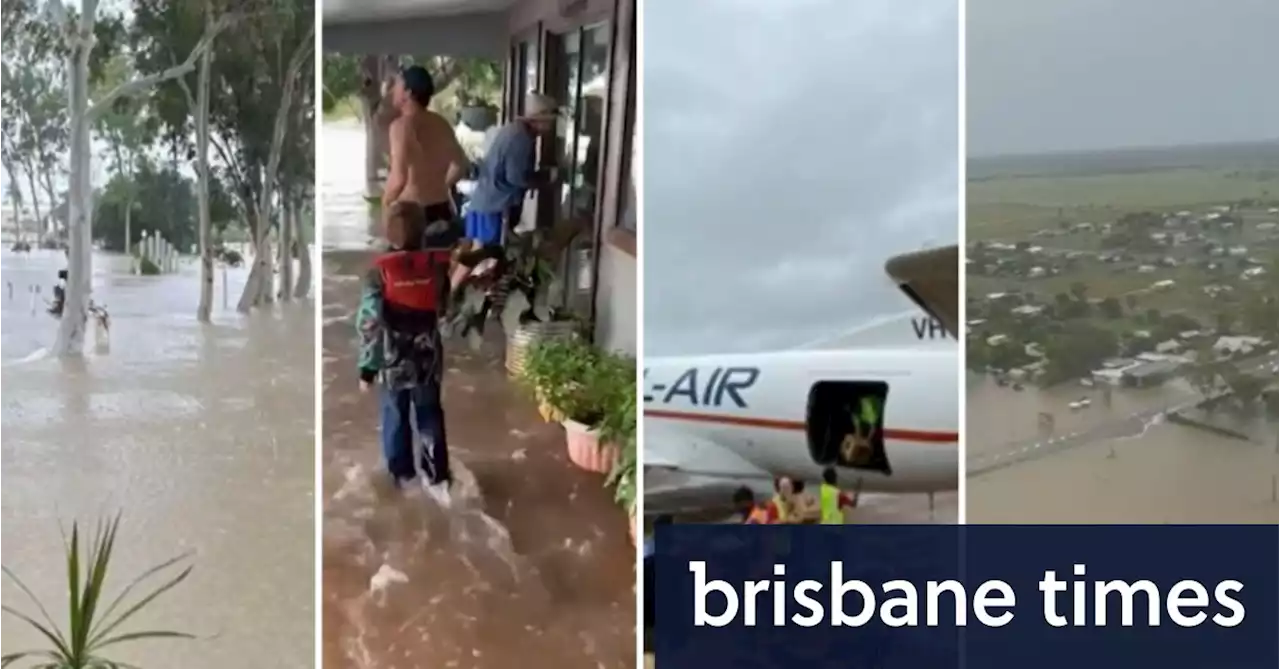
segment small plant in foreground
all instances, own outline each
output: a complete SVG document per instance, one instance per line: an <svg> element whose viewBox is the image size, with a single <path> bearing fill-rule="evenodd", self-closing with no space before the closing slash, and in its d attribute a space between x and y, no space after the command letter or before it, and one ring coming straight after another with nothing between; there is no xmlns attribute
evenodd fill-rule
<svg viewBox="0 0 1280 669"><path fill-rule="evenodd" d="M82 565L81 536L78 525L73 522L69 538L64 537L69 609L66 630L54 623L46 608L24 583L7 567L3 568L4 575L32 601L42 621L5 604L2 612L28 624L42 636L49 646L45 649L7 653L0 657L0 667L14 666L21 661L31 662L30 666L42 669L121 669L132 666L107 659L100 654L103 650L123 643L151 639L194 639L193 634L164 630L125 632L119 629L134 615L185 580L194 567L182 565L190 555L184 554L150 568L134 579L104 607L105 589L110 563L115 547L120 518L118 514L111 519L99 523ZM140 587L147 594L130 599Z"/></svg>

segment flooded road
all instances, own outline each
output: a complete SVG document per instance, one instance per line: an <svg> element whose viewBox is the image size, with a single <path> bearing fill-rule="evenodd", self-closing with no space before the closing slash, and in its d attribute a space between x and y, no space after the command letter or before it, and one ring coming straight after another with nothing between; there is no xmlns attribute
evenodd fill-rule
<svg viewBox="0 0 1280 669"><path fill-rule="evenodd" d="M1078 445L967 478L967 521L975 523L1276 523L1278 514L1273 488L1277 469L1276 423L1262 418L1242 422L1240 428L1255 438L1244 442L1150 417L1164 407L1196 399L1199 394L1178 379L1161 388L1145 390L1114 389L1108 408L1102 390L1066 385L1043 391L1030 387L1020 392L971 375L967 392L966 455L970 471L1011 451L1047 441L1039 431L1038 414L1043 411L1055 415L1054 435L1083 434ZM1066 404L1087 395L1092 406L1072 412Z"/></svg>
<svg viewBox="0 0 1280 669"><path fill-rule="evenodd" d="M358 120L346 119L335 121L326 121L323 128L324 172L321 176L324 216L320 223L323 234L322 242L325 250L357 250L369 248L374 235L369 205L364 198L364 161L365 133Z"/></svg>
<svg viewBox="0 0 1280 669"><path fill-rule="evenodd" d="M323 527L323 657L325 666L346 669L482 668L618 669L635 666L635 548L628 539L628 518L603 487L603 477L576 469L568 461L562 427L541 422L533 405L505 376L500 327L490 327L485 348L477 353L455 344L448 354L444 393L453 466L458 480L447 504L418 488L394 490L382 470L375 394L359 394L355 369L354 315L361 275L369 262L370 224L363 198L363 132L352 121L325 124L323 311L324 510Z"/></svg>
<svg viewBox="0 0 1280 669"><path fill-rule="evenodd" d="M576 469L568 461L561 427L541 422L533 405L504 375L499 328L490 328L487 344L478 354L459 346L449 354L444 388L451 452L458 481L447 504L417 488L394 490L383 472L379 448L376 394L359 394L355 372L353 315L361 270L369 263L367 254L330 252L325 255L324 404L324 660L329 667L405 669L438 667L589 669L634 667L634 547L628 539L628 518L602 486L603 477Z"/></svg>
<svg viewBox="0 0 1280 669"><path fill-rule="evenodd" d="M26 286L39 281L46 297L65 257L59 252L39 252L18 256L5 252L0 269L4 284L14 283L15 298L3 294L3 563L25 580L60 622L65 616L65 579L59 523L89 525L119 509L124 516L111 574L115 593L141 571L185 551L195 551L193 576L130 620L130 630L176 629L201 636L197 641L162 641L112 647L111 659L153 667L311 667L314 663L314 308L311 300L272 307L245 318L223 307L221 278L216 282L214 325L202 326L194 320L199 287L196 265L188 264L177 274L155 277L128 276L122 256L95 255L94 300L109 307L113 323L109 352L91 351L82 361L62 362L41 353L53 340L57 322L40 306L32 316ZM5 650L39 647L42 641L21 623L9 618L2 629ZM248 271L231 270L227 278L233 308ZM6 583L3 602L27 611L32 605Z"/></svg>

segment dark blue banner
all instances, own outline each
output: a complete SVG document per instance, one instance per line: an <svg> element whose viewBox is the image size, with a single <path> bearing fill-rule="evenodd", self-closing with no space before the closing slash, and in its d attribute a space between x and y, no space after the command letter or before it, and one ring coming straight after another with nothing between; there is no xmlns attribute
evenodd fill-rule
<svg viewBox="0 0 1280 669"><path fill-rule="evenodd" d="M1277 606L1280 595L1280 536L1276 526L783 526L677 525L658 527L654 560L655 660L660 669L788 667L1028 669L1260 668L1280 665Z"/></svg>

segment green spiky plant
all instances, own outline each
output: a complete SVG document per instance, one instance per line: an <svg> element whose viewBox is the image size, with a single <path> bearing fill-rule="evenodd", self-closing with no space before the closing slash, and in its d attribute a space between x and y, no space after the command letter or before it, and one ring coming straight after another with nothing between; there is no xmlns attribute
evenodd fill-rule
<svg viewBox="0 0 1280 669"><path fill-rule="evenodd" d="M87 547L87 555L82 556L80 531L76 523L72 524L70 536L64 538L69 608L66 630L54 623L47 610L24 583L6 566L2 572L34 603L42 621L7 605L3 606L3 612L24 622L36 630L50 644L47 649L7 653L0 657L0 667L8 667L24 661L35 669L123 669L133 666L104 658L101 654L103 650L125 643L151 639L195 639L193 635L177 631L159 630L124 632L119 629L137 613L186 579L194 568L189 565L181 566L191 554L184 554L150 568L134 579L104 608L106 582L121 519L119 513L111 519L99 522L93 540ZM145 596L130 601L130 594L156 580L163 581L148 590Z"/></svg>

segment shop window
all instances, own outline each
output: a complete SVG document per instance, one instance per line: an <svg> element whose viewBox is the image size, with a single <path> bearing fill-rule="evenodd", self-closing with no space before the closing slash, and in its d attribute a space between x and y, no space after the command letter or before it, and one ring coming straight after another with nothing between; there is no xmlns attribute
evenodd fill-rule
<svg viewBox="0 0 1280 669"><path fill-rule="evenodd" d="M509 118L514 118L524 113L526 96L530 93L536 92L538 84L539 66L539 56L536 36L519 42L513 47L509 64L511 71L511 76L508 101Z"/></svg>
<svg viewBox="0 0 1280 669"><path fill-rule="evenodd" d="M627 121L626 153L623 158L624 177L622 207L618 222L619 226L632 233L638 233L638 221L636 195L636 169L640 147L640 138L636 136L635 117L635 65L630 68L626 117Z"/></svg>
<svg viewBox="0 0 1280 669"><path fill-rule="evenodd" d="M580 28L560 36L556 67L558 84L551 92L564 105L565 117L557 128L558 150L557 163L561 180L556 199L556 223L572 223L581 230L566 252L564 281L566 305L583 315L590 314L594 272L594 236L604 129L604 114L609 88L608 68L610 31L607 22Z"/></svg>

